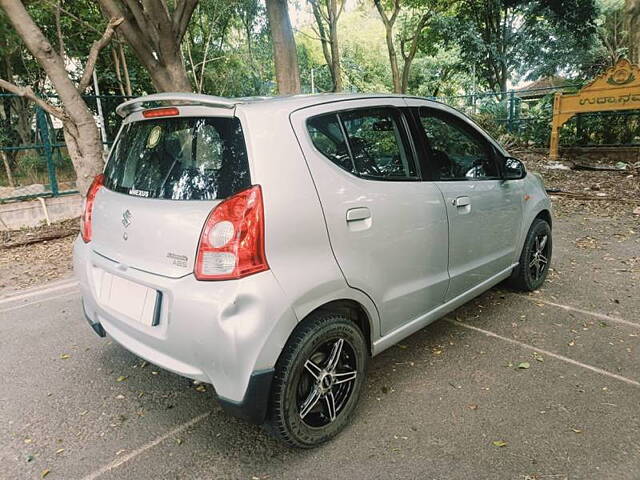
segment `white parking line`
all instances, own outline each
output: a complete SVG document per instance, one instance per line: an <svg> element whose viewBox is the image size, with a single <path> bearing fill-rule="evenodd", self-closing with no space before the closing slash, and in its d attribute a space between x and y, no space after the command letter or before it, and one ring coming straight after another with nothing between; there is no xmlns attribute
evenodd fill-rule
<svg viewBox="0 0 640 480"><path fill-rule="evenodd" d="M640 388L640 382L581 362L556 353L551 352L498 334L493 332L470 325L466 323L450 319L444 319L452 324L475 331L482 333L490 337L496 338L545 355L574 365L623 382Z"/></svg>
<svg viewBox="0 0 640 480"><path fill-rule="evenodd" d="M79 291L74 289L73 291L68 292L52 296L47 297L29 302L21 304L15 306L0 310L0 314L2 314L17 310L31 306L50 301L68 297L74 295L78 295Z"/></svg>
<svg viewBox="0 0 640 480"><path fill-rule="evenodd" d="M640 324L628 321L618 317L615 317L604 314L562 304L553 302L546 300L528 296L523 297L531 301L538 302L565 310L592 316L599 319L621 324L635 328L640 329Z"/></svg>
<svg viewBox="0 0 640 480"><path fill-rule="evenodd" d="M0 299L0 305L16 302L18 301L35 297L51 292L58 291L77 286L78 282L74 279L70 279L70 280L59 282L42 287L35 288L23 293L9 296Z"/></svg>
<svg viewBox="0 0 640 480"><path fill-rule="evenodd" d="M170 437L181 433L190 427L200 422L209 416L213 412L206 412L206 413L199 415L164 434L149 442L137 449L121 457L93 472L83 477L83 480L93 480L135 458L151 448L157 445Z"/></svg>

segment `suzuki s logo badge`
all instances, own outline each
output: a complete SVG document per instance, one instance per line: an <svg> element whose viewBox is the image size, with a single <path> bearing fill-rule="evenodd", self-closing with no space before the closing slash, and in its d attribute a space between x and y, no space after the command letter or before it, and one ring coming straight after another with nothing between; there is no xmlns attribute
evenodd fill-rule
<svg viewBox="0 0 640 480"><path fill-rule="evenodd" d="M122 225L126 228L128 228L132 222L133 218L133 215L128 209L123 212L122 217L122 222L121 220Z"/></svg>

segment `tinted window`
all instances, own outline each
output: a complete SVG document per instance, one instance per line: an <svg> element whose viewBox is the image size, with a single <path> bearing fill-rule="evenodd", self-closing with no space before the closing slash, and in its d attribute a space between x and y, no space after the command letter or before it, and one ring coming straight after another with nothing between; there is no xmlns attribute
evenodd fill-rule
<svg viewBox="0 0 640 480"><path fill-rule="evenodd" d="M251 186L247 157L241 126L237 118L217 118L175 117L133 122L124 126L105 169L105 185L108 189L141 197L186 200L222 199Z"/></svg>
<svg viewBox="0 0 640 480"><path fill-rule="evenodd" d="M332 162L351 173L355 173L354 166L347 147L338 118L335 114L330 114L312 118L307 123L308 132L315 147Z"/></svg>
<svg viewBox="0 0 640 480"><path fill-rule="evenodd" d="M399 114L389 109L362 109L338 114L343 123L348 139L353 160L357 173L363 176L384 179L399 179L417 176L415 164L409 152L405 147L401 130Z"/></svg>
<svg viewBox="0 0 640 480"><path fill-rule="evenodd" d="M448 115L420 108L419 116L431 150L430 161L437 180L449 180L492 179L499 178L499 173L488 143L459 120Z"/></svg>

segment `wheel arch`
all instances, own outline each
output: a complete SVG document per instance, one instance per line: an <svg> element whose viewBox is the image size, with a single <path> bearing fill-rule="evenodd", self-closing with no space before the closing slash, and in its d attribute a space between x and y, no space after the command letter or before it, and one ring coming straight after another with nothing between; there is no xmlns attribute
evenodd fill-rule
<svg viewBox="0 0 640 480"><path fill-rule="evenodd" d="M296 326L290 333L287 342L288 342L295 332L313 318L313 316L319 312L334 312L343 314L357 326L362 332L365 338L369 355L372 355L373 347L373 343L377 337L378 331L376 327L377 323L377 311L371 311L375 306L367 306L362 302L355 299L344 296L331 299L326 299L314 307L307 309L304 315L300 315L300 319Z"/></svg>
<svg viewBox="0 0 640 480"><path fill-rule="evenodd" d="M344 298L330 301L318 307L308 314L303 321L319 311L329 311L344 314L350 320L358 326L365 338L369 354L371 357L373 343L371 327L371 320L364 306L353 299Z"/></svg>
<svg viewBox="0 0 640 480"><path fill-rule="evenodd" d="M538 212L531 223L532 224L536 219L540 219L544 220L548 223L551 228L553 227L553 223L551 213L548 209L545 208Z"/></svg>

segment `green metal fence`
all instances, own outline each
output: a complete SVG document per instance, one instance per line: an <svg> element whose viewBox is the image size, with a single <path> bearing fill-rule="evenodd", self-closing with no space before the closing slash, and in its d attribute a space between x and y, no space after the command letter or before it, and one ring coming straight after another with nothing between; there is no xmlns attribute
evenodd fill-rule
<svg viewBox="0 0 640 480"><path fill-rule="evenodd" d="M42 109L13 94L0 94L0 203L42 197L57 196L76 193L75 174L65 145L61 124ZM130 97L116 96L99 96L92 95L83 97L93 112L99 125L105 149L109 148L117 133L121 119L115 112L115 107ZM20 135L18 124L22 124Z"/></svg>
<svg viewBox="0 0 640 480"><path fill-rule="evenodd" d="M61 128L45 111L12 94L0 94L0 203L45 196L58 196L76 192L75 174L65 146ZM549 142L553 95L560 88L542 88L497 93L491 92L432 98L463 111L500 140L524 146L547 147ZM577 115L564 125L561 137L561 146L583 146L640 145L640 111L621 111ZM111 145L119 128L121 119L115 112L116 106L131 97L101 95L84 97L91 110L97 115L100 110L104 119L103 139L106 149ZM578 91L578 84L561 87L566 92ZM22 131L22 135L15 135L18 130Z"/></svg>
<svg viewBox="0 0 640 480"><path fill-rule="evenodd" d="M562 87L552 87L524 90L514 90L497 93L493 92L444 97L432 97L433 99L447 104L469 115L493 135L523 146L548 147L550 138L553 101L554 94L559 91L570 93L577 92L581 85L566 85ZM640 146L640 110L586 113L577 115L562 126L561 147L575 147Z"/></svg>

